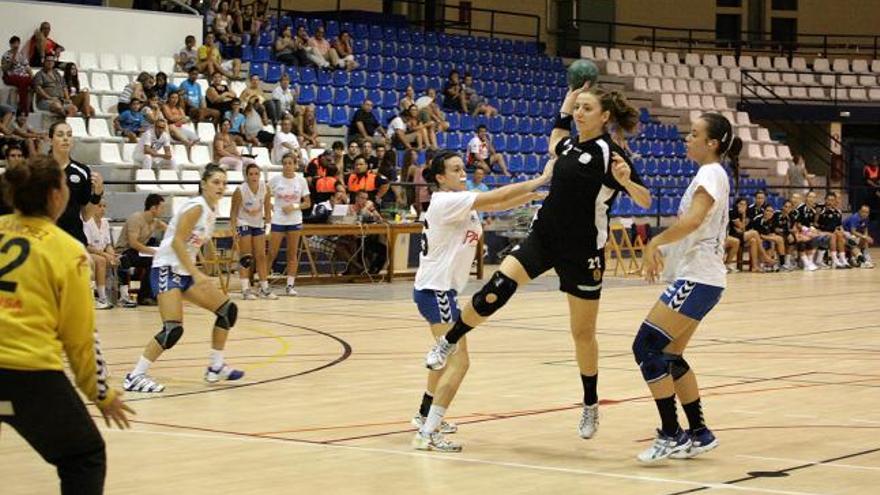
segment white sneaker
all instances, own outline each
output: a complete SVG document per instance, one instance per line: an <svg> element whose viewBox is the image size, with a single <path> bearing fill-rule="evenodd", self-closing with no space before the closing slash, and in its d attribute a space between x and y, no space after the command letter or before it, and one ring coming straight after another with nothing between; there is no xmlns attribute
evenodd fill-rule
<svg viewBox="0 0 880 495"><path fill-rule="evenodd" d="M151 393L158 393L164 391L165 386L154 381L152 378L145 374L141 374L133 375L129 373L125 375L123 382L123 389L130 392Z"/></svg>
<svg viewBox="0 0 880 495"><path fill-rule="evenodd" d="M862 263L861 268L869 269L873 269L875 266L873 262L869 260L867 260Z"/></svg>
<svg viewBox="0 0 880 495"><path fill-rule="evenodd" d="M245 300L256 300L257 296L250 290L246 290L242 292L242 299Z"/></svg>
<svg viewBox="0 0 880 495"><path fill-rule="evenodd" d="M109 302L104 299L95 299L95 309L98 310L108 310L113 308L113 307Z"/></svg>
<svg viewBox="0 0 880 495"><path fill-rule="evenodd" d="M458 429L457 424L447 422L444 419L436 430L442 434L453 434L457 433ZM411 419L411 424L420 430L426 420L426 418L418 414Z"/></svg>
<svg viewBox="0 0 880 495"><path fill-rule="evenodd" d="M437 342L427 354L425 360L426 367L432 370L439 370L445 367L448 356L455 353L457 349L457 344L452 344L447 341L444 335L438 338Z"/></svg>
<svg viewBox="0 0 880 495"><path fill-rule="evenodd" d="M119 305L124 308L136 308L137 306L137 302L127 297L123 297L119 299Z"/></svg>
<svg viewBox="0 0 880 495"><path fill-rule="evenodd" d="M807 271L812 272L818 270L819 268L815 263L811 262L804 264L804 270Z"/></svg>
<svg viewBox="0 0 880 495"><path fill-rule="evenodd" d="M286 288L285 294L288 296L297 296L298 294L294 286L290 285L289 284Z"/></svg>
<svg viewBox="0 0 880 495"><path fill-rule="evenodd" d="M462 446L445 439L441 433L435 432L427 436L417 432L414 437L411 444L414 449L427 451L450 452L462 452Z"/></svg>
<svg viewBox="0 0 880 495"><path fill-rule="evenodd" d="M656 437L651 447L639 454L637 458L640 462L647 463L653 463L667 458L676 453L689 450L692 442L690 438L684 430L680 429L677 434L671 436L667 436L658 428Z"/></svg>
<svg viewBox="0 0 880 495"><path fill-rule="evenodd" d="M273 300L277 300L278 296L269 289L265 289L261 288L258 293L258 297L262 299Z"/></svg>
<svg viewBox="0 0 880 495"><path fill-rule="evenodd" d="M589 439L594 436L598 428L599 421L598 408L598 404L594 404L589 406L584 405L581 419L578 426L579 436L583 439Z"/></svg>
<svg viewBox="0 0 880 495"><path fill-rule="evenodd" d="M817 260L814 264L817 268L818 269L826 270L831 268L830 266L826 264L823 260Z"/></svg>
<svg viewBox="0 0 880 495"><path fill-rule="evenodd" d="M204 378L207 383L215 383L222 380L233 381L241 379L244 375L244 371L234 369L225 364L221 368L217 369L209 367L207 369Z"/></svg>

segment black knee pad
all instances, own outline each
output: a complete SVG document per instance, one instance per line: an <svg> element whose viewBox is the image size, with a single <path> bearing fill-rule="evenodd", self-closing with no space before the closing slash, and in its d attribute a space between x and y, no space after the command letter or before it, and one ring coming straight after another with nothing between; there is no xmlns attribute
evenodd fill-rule
<svg viewBox="0 0 880 495"><path fill-rule="evenodd" d="M644 320L633 342L632 349L634 357L646 382L651 383L666 377L670 372L670 365L662 351L672 340L662 329Z"/></svg>
<svg viewBox="0 0 880 495"><path fill-rule="evenodd" d="M690 367L686 360L681 355L666 354L666 358L669 363L670 368L670 372L674 380L678 380L690 370Z"/></svg>
<svg viewBox="0 0 880 495"><path fill-rule="evenodd" d="M231 329L235 324L237 320L238 310L236 304L230 300L228 300L215 311L217 317L215 321L215 327L221 328L225 330Z"/></svg>
<svg viewBox="0 0 880 495"><path fill-rule="evenodd" d="M254 259L253 255L249 254L245 254L240 257L239 262L240 266L244 269L248 269L253 265Z"/></svg>
<svg viewBox="0 0 880 495"><path fill-rule="evenodd" d="M476 313L483 317L488 317L507 303L515 292L518 286L517 282L499 271L496 271L491 278L472 298L472 305ZM490 296L494 296L491 302L488 300Z"/></svg>
<svg viewBox="0 0 880 495"><path fill-rule="evenodd" d="M154 336L155 340L163 349L167 350L172 348L179 341L183 334L184 330L181 322L177 321L165 321L163 324L163 329Z"/></svg>

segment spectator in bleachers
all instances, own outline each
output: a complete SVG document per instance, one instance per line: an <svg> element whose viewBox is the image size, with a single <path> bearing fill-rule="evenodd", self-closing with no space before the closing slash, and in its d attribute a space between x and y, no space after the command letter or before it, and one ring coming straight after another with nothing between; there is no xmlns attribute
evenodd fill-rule
<svg viewBox="0 0 880 495"><path fill-rule="evenodd" d="M4 83L17 89L18 97L18 112L25 115L31 112L30 97L30 88L32 80L27 58L23 51L20 48L20 38L17 36L12 36L9 41L10 49L2 55L2 79Z"/></svg>
<svg viewBox="0 0 880 495"><path fill-rule="evenodd" d="M280 116L274 113L276 110L274 105L265 105L267 100L261 86L261 81L258 75L251 75L249 79L249 86L240 93L239 99L246 104L252 104L261 115L264 122L270 121L274 124L278 120L280 120Z"/></svg>
<svg viewBox="0 0 880 495"><path fill-rule="evenodd" d="M421 118L419 109L413 103L407 110L404 119L408 132L417 132L421 133L423 142L426 148L430 150L434 150L438 149L436 131L433 123L429 120Z"/></svg>
<svg viewBox="0 0 880 495"><path fill-rule="evenodd" d="M444 96L443 107L452 111L458 111L467 113L468 109L467 100L463 90L458 71L453 69L449 74L443 89Z"/></svg>
<svg viewBox="0 0 880 495"><path fill-rule="evenodd" d="M341 69L345 69L351 71L358 68L358 64L355 60L352 41L350 33L346 30L342 30L337 37L331 44L331 57L335 62L331 60L331 64Z"/></svg>
<svg viewBox="0 0 880 495"><path fill-rule="evenodd" d="M264 113L259 110L263 110L256 102L255 98L251 98L247 103L244 111L245 121L243 129L245 138L253 144L270 147L276 135L265 130L268 123L264 118Z"/></svg>
<svg viewBox="0 0 880 495"><path fill-rule="evenodd" d="M102 310L109 309L113 307L108 301L106 285L108 270L115 270L118 264L118 258L114 251L111 239L109 222L105 216L107 205L106 199L102 199L96 207L91 218L84 221L83 227L87 241L86 248L94 266L94 274L97 296L95 300L95 309Z"/></svg>
<svg viewBox="0 0 880 495"><path fill-rule="evenodd" d="M280 35L276 37L274 45L275 58L288 66L293 66L306 65L305 53L304 53L301 40L293 36L291 26L286 26Z"/></svg>
<svg viewBox="0 0 880 495"><path fill-rule="evenodd" d="M153 125L155 121L163 117L161 110L161 104L157 94L154 93L147 97L146 102L142 107L141 111L149 125Z"/></svg>
<svg viewBox="0 0 880 495"><path fill-rule="evenodd" d="M380 168L386 160L392 160L394 165L397 166L396 157L396 153L392 151L389 156L387 147L384 143L380 143L375 146L375 166L370 164L371 168Z"/></svg>
<svg viewBox="0 0 880 495"><path fill-rule="evenodd" d="M335 183L342 185L341 176L340 172L335 163L334 155L332 150L325 150L322 154L316 157L307 164L304 174L311 191L315 192L317 180L326 177L328 174L334 176L337 180Z"/></svg>
<svg viewBox="0 0 880 495"><path fill-rule="evenodd" d="M349 141L356 139L363 140L372 140L377 143L384 142L385 131L372 112L373 108L373 102L367 98L358 110L354 114L348 130L348 137Z"/></svg>
<svg viewBox="0 0 880 495"><path fill-rule="evenodd" d="M17 166L24 165L27 161L24 154L24 150L18 145L14 144L10 144L3 147L3 155L6 161L6 170ZM3 214L11 213L11 211L0 213Z"/></svg>
<svg viewBox="0 0 880 495"><path fill-rule="evenodd" d="M325 37L325 32L323 26L318 26L315 30L314 36L310 37L308 42L309 48L305 53L311 62L324 69L336 67L338 62L335 53L332 49L329 42Z"/></svg>
<svg viewBox="0 0 880 495"><path fill-rule="evenodd" d="M361 144L361 154L366 158L369 170L377 170L379 162L373 147L373 143L369 141L363 141Z"/></svg>
<svg viewBox="0 0 880 495"><path fill-rule="evenodd" d="M246 119L241 110L240 100L236 98L232 100L231 109L225 112L223 118L230 121L230 134L235 142L239 146L244 145L246 141L243 131L243 127ZM258 142L256 143L249 143L252 144L259 144Z"/></svg>
<svg viewBox="0 0 880 495"><path fill-rule="evenodd" d="M146 101L145 85L147 85L152 77L148 72L141 72L136 79L125 86L122 93L118 96L117 109L117 113L121 113L128 109L132 99L137 99L141 101Z"/></svg>
<svg viewBox="0 0 880 495"><path fill-rule="evenodd" d="M328 64L319 54L315 53L313 49L310 45L310 38L306 29L305 26L299 26L296 31L293 48L294 53L300 61L300 65L304 66L309 65L320 67L321 63Z"/></svg>
<svg viewBox="0 0 880 495"><path fill-rule="evenodd" d="M476 168L473 172L472 178L467 179L466 187L468 191L488 192L489 190L488 186L483 182L486 174L485 170L481 168Z"/></svg>
<svg viewBox="0 0 880 495"><path fill-rule="evenodd" d="M220 120L219 131L215 135L213 146L213 155L214 161L228 170L242 170L247 164L256 162L251 158L242 156L236 145L234 140L230 133L231 124L229 120L224 118Z"/></svg>
<svg viewBox="0 0 880 495"><path fill-rule="evenodd" d="M400 100L398 104L399 111L406 111L410 106L415 105L416 101L414 89L412 85L406 87L404 95Z"/></svg>
<svg viewBox="0 0 880 495"><path fill-rule="evenodd" d="M272 124L276 126L278 121L283 118L285 114L289 114L294 120L296 130L302 130L302 111L297 105L298 91L290 87L290 78L286 72L282 74L278 85L272 90L272 98L267 104L273 108L272 113L275 117Z"/></svg>
<svg viewBox="0 0 880 495"><path fill-rule="evenodd" d="M428 119L435 124L435 128L440 132L444 132L448 129L450 125L436 101L436 90L433 88L428 88L426 95L431 98L431 102L422 111L426 114Z"/></svg>
<svg viewBox="0 0 880 495"><path fill-rule="evenodd" d="M482 124L478 126L475 136L469 141L467 149L467 169L470 171L476 169L481 169L487 173L493 173L493 165L497 165L501 173L507 176L511 175L507 168L503 155L497 152L494 147L486 126Z"/></svg>
<svg viewBox="0 0 880 495"><path fill-rule="evenodd" d="M28 124L27 119L27 115L19 113L15 118L10 127L14 135L22 139L29 156L33 156L40 153L42 147L47 147L49 142L48 133L40 130L31 128Z"/></svg>
<svg viewBox="0 0 880 495"><path fill-rule="evenodd" d="M748 249L750 267L750 271L755 272L759 272L761 263L765 261L759 235L751 226L751 220L748 215L748 201L744 198L738 198L735 203L729 214L729 234L738 239L743 250Z"/></svg>
<svg viewBox="0 0 880 495"><path fill-rule="evenodd" d="M261 23L255 13L253 4L248 4L243 7L242 15L241 16L240 29L242 33L250 33L252 44L256 45L258 41Z"/></svg>
<svg viewBox="0 0 880 495"><path fill-rule="evenodd" d="M152 193L146 197L143 211L134 213L128 217L116 242L116 252L120 253L118 276L120 287L120 304L124 307L133 307L137 305L155 306L156 302L152 297L150 278L150 269L152 262L152 258L156 251L158 244L154 236L157 232L164 231L168 226L160 219L164 205L164 198L158 194ZM137 302L131 300L129 292L131 272L136 269L140 270L140 285L137 295Z"/></svg>
<svg viewBox="0 0 880 495"><path fill-rule="evenodd" d="M137 142L139 137L147 126L146 118L141 111L142 103L140 99L133 98L128 109L120 113L113 121L115 130L117 135L122 136L129 142L133 143Z"/></svg>
<svg viewBox="0 0 880 495"><path fill-rule="evenodd" d="M208 108L218 111L221 116L231 109L232 101L237 98L235 94L225 82L221 73L215 72L211 78L211 84L206 93L207 104Z"/></svg>
<svg viewBox="0 0 880 495"><path fill-rule="evenodd" d="M338 171L333 163L327 163L325 167L320 171L324 174L319 177L311 177L313 186L309 189L314 191L312 195L314 203L317 204L328 200L339 192L345 193L345 185L339 180Z"/></svg>
<svg viewBox="0 0 880 495"><path fill-rule="evenodd" d="M874 243L873 239L870 235L869 228L870 206L866 204L860 207L860 209L847 218L843 225L848 244L852 249L852 253L855 266L860 266L863 268L875 268L870 254L869 249Z"/></svg>
<svg viewBox="0 0 880 495"><path fill-rule="evenodd" d="M413 150L404 154L404 166L406 181L413 184L412 193L407 195L408 198L412 198L413 205L417 213L421 213L426 212L430 202L431 191L422 174L425 164L418 160L418 153Z"/></svg>
<svg viewBox="0 0 880 495"><path fill-rule="evenodd" d="M497 109L490 105L487 99L477 93L473 84L473 78L471 74L465 73L464 82L461 87L461 91L466 102L467 106L467 112L475 116L483 113L487 117L492 117L498 113Z"/></svg>
<svg viewBox="0 0 880 495"><path fill-rule="evenodd" d="M49 37L51 27L49 22L43 21L30 39L28 48L30 66L35 68L44 66L44 59L48 56L53 56L57 59L65 48Z"/></svg>
<svg viewBox="0 0 880 495"><path fill-rule="evenodd" d="M419 150L425 148L425 132L421 129L415 128L411 128L407 125L408 111L402 111L390 121L387 132L387 137L393 147L406 150L415 149Z"/></svg>
<svg viewBox="0 0 880 495"><path fill-rule="evenodd" d="M796 192L806 194L812 186L811 179L815 176L808 173L803 156L798 153L793 153L793 157L792 161L789 165L786 176L785 185L794 188L790 190L791 194Z"/></svg>
<svg viewBox="0 0 880 495"><path fill-rule="evenodd" d="M76 115L77 109L71 102L65 86L63 77L55 68L55 56L47 56L43 58L42 69L35 74L32 79L32 85L36 95L36 105L37 109L50 112L63 117Z"/></svg>
<svg viewBox="0 0 880 495"><path fill-rule="evenodd" d="M325 146L320 141L319 135L317 129L315 110L312 105L305 105L302 110L302 123L300 127L300 135L302 144L308 152L313 148L317 148ZM365 140L365 144L369 142Z"/></svg>
<svg viewBox="0 0 880 495"><path fill-rule="evenodd" d="M754 228L760 235L764 249L767 250L768 257L772 260L770 264L764 266L764 271L780 271L780 261L785 257L785 242L783 237L776 233L776 227L775 210L772 205L767 204L763 206L763 212L754 218L752 224Z"/></svg>
<svg viewBox="0 0 880 495"><path fill-rule="evenodd" d="M206 100L203 94L201 86L197 83L199 72L197 68L191 68L188 73L188 79L181 83L180 89L185 97L185 102L188 114L193 121L197 122L206 120L215 123L219 122L222 115L220 112L212 108L208 108Z"/></svg>
<svg viewBox="0 0 880 495"><path fill-rule="evenodd" d="M355 197L358 192L366 192L370 200L381 204L382 199L389 189L389 183L387 178L369 170L367 164L366 159L363 155L359 155L354 162L355 171L348 176L347 184L351 202L355 202Z"/></svg>
<svg viewBox="0 0 880 495"><path fill-rule="evenodd" d="M281 164L284 156L291 153L301 156L301 151L298 139L293 132L293 128L292 120L288 118L282 120L280 131L275 134L271 152L271 159L274 164Z"/></svg>
<svg viewBox="0 0 880 495"><path fill-rule="evenodd" d="M177 171L178 165L172 154L171 143L171 139L168 129L168 124L162 117L155 121L153 126L144 131L139 138L135 149L132 154L132 159L136 164L140 164L142 169L152 169L153 166L168 168Z"/></svg>
<svg viewBox="0 0 880 495"><path fill-rule="evenodd" d="M185 72L189 72L192 68L197 67L198 61L198 51L196 48L196 38L192 35L185 36L185 45L175 57L176 68L180 71Z"/></svg>
<svg viewBox="0 0 880 495"><path fill-rule="evenodd" d="M754 202L749 205L747 211L748 216L752 221L756 221L760 217L764 215L764 210L766 202L766 191L757 191L755 194L755 198Z"/></svg>
<svg viewBox="0 0 880 495"><path fill-rule="evenodd" d="M72 63L67 63L64 68L63 72L65 85L72 103L82 115L87 119L94 116L95 112L90 102L90 94L88 88L81 87L76 64Z"/></svg>
<svg viewBox="0 0 880 495"><path fill-rule="evenodd" d="M342 170L345 175L351 173L354 169L354 164L357 157L361 155L361 148L358 141L350 141L347 148L347 151L344 155L342 161Z"/></svg>
<svg viewBox="0 0 880 495"><path fill-rule="evenodd" d="M219 48L216 46L214 34L209 32L205 36L204 44L198 48L197 55L197 66L200 72L211 78L215 73L219 73L224 76L230 79L239 79L241 67L241 62L238 58L223 60Z"/></svg>
<svg viewBox="0 0 880 495"><path fill-rule="evenodd" d="M837 208L838 204L838 198L835 192L829 192L826 196L825 205L818 214L816 221L816 226L819 232L819 252L817 255L821 260L823 257L823 251L826 245L830 252L831 261L834 268L851 268L845 256L846 250L846 237L842 225L843 220L841 211Z"/></svg>
<svg viewBox="0 0 880 495"><path fill-rule="evenodd" d="M185 144L189 149L200 141L199 136L195 131L183 126L192 122L185 112L185 103L178 92L172 92L165 103L161 105L162 114L168 123L169 131L172 138Z"/></svg>
<svg viewBox="0 0 880 495"><path fill-rule="evenodd" d="M173 84L168 82L167 74L163 72L158 72L155 77L155 84L151 89L150 94L156 94L162 102L165 102L171 94L177 92L178 88Z"/></svg>
<svg viewBox="0 0 880 495"><path fill-rule="evenodd" d="M232 29L233 17L229 10L228 3L224 1L219 4L219 8L213 20L213 32L216 40L226 45L236 46L241 44L241 37L234 35Z"/></svg>

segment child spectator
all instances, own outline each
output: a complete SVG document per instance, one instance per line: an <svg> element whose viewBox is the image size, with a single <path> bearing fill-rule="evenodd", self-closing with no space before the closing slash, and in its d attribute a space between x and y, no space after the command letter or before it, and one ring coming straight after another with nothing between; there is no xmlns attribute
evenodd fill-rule
<svg viewBox="0 0 880 495"><path fill-rule="evenodd" d="M73 63L67 63L64 69L64 77L65 85L72 103L85 118L90 118L96 113L90 103L90 96L88 88L81 88L79 79L77 66Z"/></svg>
<svg viewBox="0 0 880 495"><path fill-rule="evenodd" d="M240 146L244 144L246 140L243 132L243 128L246 118L241 112L241 106L240 101L237 97L232 100L230 110L226 111L223 117L226 120L230 121L230 128L229 132L236 144ZM250 144L259 144L258 142Z"/></svg>
<svg viewBox="0 0 880 495"><path fill-rule="evenodd" d="M198 62L198 51L196 48L196 40L194 36L188 35L185 39L185 47L175 56L176 65L177 69L183 72L189 72L191 69L196 67Z"/></svg>
<svg viewBox="0 0 880 495"><path fill-rule="evenodd" d="M118 115L114 120L114 127L118 135L125 137L128 142L136 143L138 138L143 131L146 125L146 119L141 111L142 102L137 99L132 99L129 108Z"/></svg>

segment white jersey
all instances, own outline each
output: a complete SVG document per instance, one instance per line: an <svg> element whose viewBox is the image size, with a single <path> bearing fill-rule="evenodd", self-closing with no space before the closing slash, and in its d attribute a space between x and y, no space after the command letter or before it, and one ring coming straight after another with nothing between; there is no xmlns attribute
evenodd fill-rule
<svg viewBox="0 0 880 495"><path fill-rule="evenodd" d="M89 246L100 251L104 251L108 245L111 245L110 225L106 218L101 218L100 226L96 223L95 218L91 218L83 223L83 230Z"/></svg>
<svg viewBox="0 0 880 495"><path fill-rule="evenodd" d="M145 155L144 150L148 148L155 152L162 152L165 147L171 147L171 140L170 135L167 131L158 136L156 135L155 128L150 128L143 132L139 138L135 149L134 154L140 156Z"/></svg>
<svg viewBox="0 0 880 495"><path fill-rule="evenodd" d="M284 156L288 153L300 153L300 147L296 135L292 133L285 133L280 131L275 134L271 156L272 162L276 164L281 164ZM286 144L292 145L295 149L295 151L287 147Z"/></svg>
<svg viewBox="0 0 880 495"><path fill-rule="evenodd" d="M152 266L157 267L169 266L174 273L181 275L191 275L183 266L173 248L172 244L181 216L188 211L195 207L201 207L201 214L186 241L187 252L193 262L202 246L212 238L217 213L208 204L203 196L198 196L188 200L174 215L168 225L161 243L154 256Z"/></svg>
<svg viewBox="0 0 880 495"><path fill-rule="evenodd" d="M269 180L269 190L273 197L273 211L272 224L281 225L298 225L303 223L301 210L297 209L288 214L283 212L284 207L296 204L301 204L304 198L310 195L308 184L302 174L296 173L294 178L286 178L283 176L276 176Z"/></svg>
<svg viewBox="0 0 880 495"><path fill-rule="evenodd" d="M725 170L718 162L701 166L682 197L678 213L680 216L689 210L695 193L700 188L706 191L714 200L712 207L698 229L676 243L665 246L661 249L666 257L663 278L668 281L682 279L718 287L726 288L726 268L724 262L724 248L729 218L729 180Z"/></svg>
<svg viewBox="0 0 880 495"><path fill-rule="evenodd" d="M258 184L258 189L255 194L247 183L242 183L239 187L241 198L241 205L238 211L237 219L239 226L243 226L259 228L264 227L264 208L266 192L266 185L261 179Z"/></svg>
<svg viewBox="0 0 880 495"><path fill-rule="evenodd" d="M460 293L466 286L474 259L477 245L482 233L482 225L477 213L474 209L474 202L478 193L472 192L451 192L439 191L432 195L430 205L425 215L425 226L422 236L420 260L414 284L416 290L428 289L441 291L454 290Z"/></svg>

